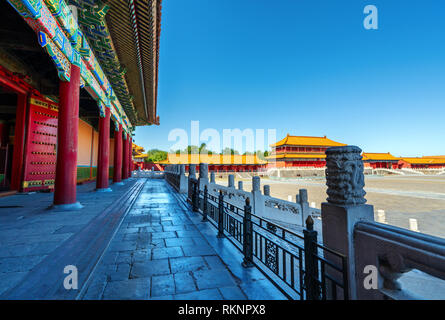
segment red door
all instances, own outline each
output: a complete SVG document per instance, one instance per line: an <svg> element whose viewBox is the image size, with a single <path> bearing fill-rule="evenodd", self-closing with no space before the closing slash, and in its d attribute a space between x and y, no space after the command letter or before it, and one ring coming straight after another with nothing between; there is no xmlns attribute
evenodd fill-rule
<svg viewBox="0 0 445 320"><path fill-rule="evenodd" d="M30 98L29 109L27 121L27 126L24 165L24 177L22 187L24 192L48 189L53 189L55 180L57 143L58 111L58 106L53 102L34 97Z"/></svg>

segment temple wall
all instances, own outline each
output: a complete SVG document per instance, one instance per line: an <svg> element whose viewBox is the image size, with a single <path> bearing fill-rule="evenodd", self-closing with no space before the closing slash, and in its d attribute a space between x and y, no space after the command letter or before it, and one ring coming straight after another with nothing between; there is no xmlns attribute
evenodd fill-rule
<svg viewBox="0 0 445 320"><path fill-rule="evenodd" d="M96 175L97 159L98 137L98 133L93 129L91 125L82 120L79 120L78 141L78 159L77 178L79 182L85 181L94 178Z"/></svg>

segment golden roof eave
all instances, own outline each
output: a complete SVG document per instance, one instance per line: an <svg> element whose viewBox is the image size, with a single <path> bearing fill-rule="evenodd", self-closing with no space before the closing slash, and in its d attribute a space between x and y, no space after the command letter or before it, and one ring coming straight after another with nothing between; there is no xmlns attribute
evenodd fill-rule
<svg viewBox="0 0 445 320"><path fill-rule="evenodd" d="M286 137L276 143L272 144L271 147L275 147L287 145L301 146L322 147L347 146L345 144L334 141L330 139L325 136L324 137L306 136L292 136L288 134Z"/></svg>

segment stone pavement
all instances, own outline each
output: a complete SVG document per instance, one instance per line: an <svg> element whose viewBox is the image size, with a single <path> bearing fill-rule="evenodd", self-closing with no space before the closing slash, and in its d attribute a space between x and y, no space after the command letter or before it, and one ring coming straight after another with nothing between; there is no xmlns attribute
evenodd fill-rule
<svg viewBox="0 0 445 320"><path fill-rule="evenodd" d="M121 186L111 185L113 192L105 193L98 193L94 191L95 183L90 183L78 186L78 200L85 207L79 211L65 212L59 212L47 209L53 202L53 193L40 193L18 194L0 199L0 299L42 298L40 295L31 296L20 296L8 291L18 287L24 288L24 283L29 282L29 286L33 285L36 290L50 279L55 278L54 270L39 268L39 266L51 266L54 262L53 258L56 252L61 256L70 254L65 248L70 244L70 239L81 240L76 235L85 233L84 230L108 207L112 206L115 201L128 192L135 183L136 179L131 179ZM26 280L37 270L44 273L39 277L34 276L35 282ZM78 246L82 247L86 244L80 242ZM64 275L60 269L56 274Z"/></svg>
<svg viewBox="0 0 445 320"><path fill-rule="evenodd" d="M82 295L82 299L188 299L192 300L237 299L287 299L257 268L246 269L241 266L242 254L226 239L216 239L216 229L209 224L200 222L200 216L188 210L178 196L164 180L148 179L141 193L121 225L91 277Z"/></svg>

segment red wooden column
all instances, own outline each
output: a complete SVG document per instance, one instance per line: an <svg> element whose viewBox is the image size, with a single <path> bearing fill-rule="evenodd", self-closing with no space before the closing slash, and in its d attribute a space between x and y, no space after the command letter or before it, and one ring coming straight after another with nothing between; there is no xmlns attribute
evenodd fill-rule
<svg viewBox="0 0 445 320"><path fill-rule="evenodd" d="M109 165L110 131L110 115L111 113L110 108L106 107L105 110L105 117L100 117L99 122L99 137L97 170L96 191L112 191L109 187Z"/></svg>
<svg viewBox="0 0 445 320"><path fill-rule="evenodd" d="M80 68L71 64L71 80L68 82L64 81L60 81L60 94L57 143L57 156L54 201L54 205L57 209L68 210L76 210L83 207L76 201L77 167L78 135L79 111L80 75Z"/></svg>
<svg viewBox="0 0 445 320"><path fill-rule="evenodd" d="M130 138L129 143L129 174L128 172L129 178L131 178L133 169L132 154L132 138Z"/></svg>
<svg viewBox="0 0 445 320"><path fill-rule="evenodd" d="M122 144L122 126L123 125L119 124L119 130L115 131L114 143L114 167L113 182L119 184L121 184L122 178L122 155L123 151Z"/></svg>
<svg viewBox="0 0 445 320"><path fill-rule="evenodd" d="M123 179L127 179L128 178L129 162L128 154L129 146L129 136L126 132L124 135L124 137L125 137L123 145L123 170L122 177Z"/></svg>

